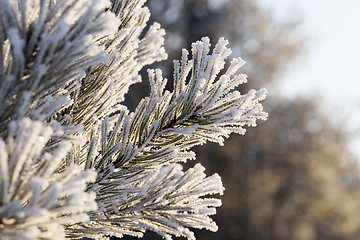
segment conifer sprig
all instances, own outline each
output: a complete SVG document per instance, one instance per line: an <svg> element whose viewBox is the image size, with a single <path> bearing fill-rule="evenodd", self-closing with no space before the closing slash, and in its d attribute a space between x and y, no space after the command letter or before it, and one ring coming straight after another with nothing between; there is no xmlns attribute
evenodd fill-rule
<svg viewBox="0 0 360 240"><path fill-rule="evenodd" d="M188 149L196 145L203 144L207 141L212 141L223 145L224 137L228 137L231 132L245 134L244 125L256 126L256 119L265 120L267 116L259 102L265 98L266 92L265 88L259 91L252 90L243 95L233 89L240 84L246 82L246 75L235 75L236 71L245 63L240 59L233 59L227 72L216 80L216 76L224 66L226 57L230 54L230 49L226 48L227 41L220 39L212 54L208 55L210 46L208 37L192 45L194 59L187 60L187 51L183 49L183 62L181 66L175 60L174 87L174 92L165 91L166 79L162 78L160 70L149 70L149 76L151 88L150 96L142 100L134 112L129 115L126 109L120 112L118 120L113 129L109 128L108 118L103 121L102 136L102 157L98 158L95 163L88 163L98 169L104 169L110 162L117 168L129 170L133 164L138 171L140 166L147 170L169 162L186 161L186 157L193 158L188 154L184 154L180 158L175 155L180 152L184 153ZM191 76L187 75L192 71Z"/></svg>
<svg viewBox="0 0 360 240"><path fill-rule="evenodd" d="M94 192L85 192L88 182L94 181L97 175L95 171L91 170L82 171L79 165L71 165L62 172L57 174L57 169L71 148L71 142L64 141L53 149L51 153L43 151L44 146L53 135L61 134L60 130L54 132L53 128L39 121L31 121L28 117L18 121L11 121L8 128L8 136L5 142L0 137L0 227L1 239L65 239L64 225L89 221L89 217L85 212L97 210Z"/></svg>
<svg viewBox="0 0 360 240"><path fill-rule="evenodd" d="M152 230L169 239L170 234L194 239L192 232L185 227L204 228L215 231L218 226L207 216L214 213L213 207L221 206L221 201L213 198L203 200L202 197L211 194L222 193L223 187L219 178L214 176L205 179L205 175L199 182L199 174L191 174L202 168L198 165L184 174L174 162L183 162L196 157L188 148L211 141L221 144L231 132L245 134L244 125L256 126L256 119L265 120L267 116L259 102L265 98L266 90L254 91L242 95L233 88L247 81L244 74L236 75L237 70L245 63L240 58L233 59L227 72L221 76L217 76L224 66L226 57L230 54L230 49L226 48L227 41L221 38L211 54L209 39L204 38L192 45L193 59L189 60L187 51L183 49L182 66L175 60L174 85L174 92L165 91L166 79L162 78L160 70L149 70L151 90L150 96L142 99L133 114L124 109L118 113L118 119L113 128L110 127L109 118L104 119L101 126L99 153L96 157L87 158L86 166L93 166L99 173L96 181L90 185L88 191L97 191L96 201L103 207L101 215L103 220L99 220L99 211L92 217L91 228L96 232L110 231L117 236L135 231L135 236L147 229ZM176 189L193 181L200 184L196 190L188 188L179 195ZM180 185L174 180L170 180L175 176L187 176L179 179ZM196 209L194 202L202 205L202 210ZM111 222L106 228L99 222ZM173 196L184 201L172 200ZM207 182L206 186L199 183L203 181ZM173 216L168 215L172 212Z"/></svg>
<svg viewBox="0 0 360 240"><path fill-rule="evenodd" d="M245 134L244 126L255 126L258 119L265 120L267 116L260 102L265 98L266 90L251 90L243 95L235 89L238 85L246 82L246 76L236 72L245 62L239 58L233 59L225 74L220 74L231 51L225 46L229 43L221 38L210 54L210 40L206 37L192 45L192 58L188 59L188 52L183 50L181 61L174 61L174 91L165 90L167 80L162 77L161 70L148 70L151 89L149 96L140 101L135 111L130 113L122 103L130 85L141 80L139 72L144 66L167 58L163 45L165 32L156 22L144 33L151 12L143 5L145 0L9 0L0 0L0 222L0 239L56 239L90 237L103 240L109 235L122 236L126 234L141 237L146 230L153 230L168 240L173 235L196 239L189 228L204 228L216 232L217 227L210 217L222 203L219 199L205 197L212 194L222 194L224 190L220 178L217 174L207 177L202 166L198 164L184 172L178 163L196 158L190 147L211 141L221 144L232 133Z"/></svg>
<svg viewBox="0 0 360 240"><path fill-rule="evenodd" d="M85 74L85 69L108 60L106 53L101 51L97 45L91 41L93 37L99 34L106 35L115 31L119 22L112 13L102 11L106 7L110 6L110 2L93 0L89 1L78 1L64 0L55 2L50 0L42 1L14 1L2 0L0 11L0 43L1 47L0 78L0 132L4 132L10 119L20 119L28 115L33 119L43 120L58 111L58 107L64 107L71 103L70 96L74 90L78 88L78 79ZM51 109L44 107L49 102L53 103ZM115 24L107 24L111 21Z"/></svg>

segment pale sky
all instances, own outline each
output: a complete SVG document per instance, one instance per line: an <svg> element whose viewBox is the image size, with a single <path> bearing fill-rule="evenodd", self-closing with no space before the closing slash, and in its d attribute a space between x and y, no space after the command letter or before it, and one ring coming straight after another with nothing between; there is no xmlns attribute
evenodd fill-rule
<svg viewBox="0 0 360 240"><path fill-rule="evenodd" d="M352 101L356 99L360 102L360 94L358 94L360 87L360 68L359 64L360 44L360 0L355 0L264 0L258 0L274 12L277 17L285 19L294 13L300 15L303 20L302 29L309 38L309 52L307 58L302 62L297 64L284 78L281 87L290 91L294 91L298 94L306 94L319 91L323 93L332 100L337 100L340 96L341 100ZM345 86L351 84L353 87Z"/></svg>
<svg viewBox="0 0 360 240"><path fill-rule="evenodd" d="M279 84L276 88L278 92L287 97L291 97L301 95L319 95L323 96L324 107L329 110L336 108L345 113L339 119L345 117L349 120L348 126L351 131L359 131L360 127L360 13L360 0L259 0L259 3L269 10L273 11L276 17L282 19L296 15L300 15L303 20L301 30L309 37L308 52L307 57L302 59L292 66L287 73L282 78ZM359 157L360 155L360 139L352 143L352 149L359 149ZM338 111L333 117L336 118L340 115Z"/></svg>

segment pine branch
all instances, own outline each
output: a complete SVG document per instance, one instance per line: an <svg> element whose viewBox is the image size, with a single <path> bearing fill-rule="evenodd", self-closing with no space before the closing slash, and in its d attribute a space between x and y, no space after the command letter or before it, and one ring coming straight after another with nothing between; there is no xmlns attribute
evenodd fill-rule
<svg viewBox="0 0 360 240"><path fill-rule="evenodd" d="M256 126L256 119L266 119L267 114L263 110L259 102L265 98L266 90L257 91L253 90L243 96L233 89L239 84L246 82L246 75L235 75L236 71L245 63L240 59L234 59L226 73L216 79L225 62L225 58L230 54L230 50L226 47L227 41L220 39L212 54L208 56L210 44L207 38L192 45L193 59L187 60L187 51L183 50L182 65L175 61L174 86L174 92L164 91L166 80L162 78L160 70L149 70L151 89L150 96L142 100L134 112L130 114L126 109L121 110L117 122L112 130L109 126L109 118L103 120L101 130L101 150L99 156L90 158L92 162L86 162L87 166L93 166L99 173L96 181L89 185L88 191L97 191L97 203L103 209L93 214L90 226L99 232L108 231L117 236L124 234L138 234L148 229L158 232L162 236L170 239L170 234L194 239L193 235L185 227L207 228L214 231L217 229L208 216L214 211L206 212L202 215L193 209L189 210L187 204L181 201L176 203L176 208L170 200L173 194L182 199L188 199L193 194L196 203L202 202L201 197L207 194L223 192L221 182L216 183L217 190L206 191L205 185L199 185L199 191L204 195L198 195L186 188L188 195L182 192L184 198L177 195L170 188L167 193L163 194L161 189L166 189L167 183L160 175L169 168L168 164L195 158L194 153L187 150L191 147L211 141L222 144L224 140L232 132L244 134L245 130L242 126ZM149 181L159 169L161 169L157 179L161 179L153 190ZM216 199L204 200L205 208L211 208ZM205 181L194 176L186 180ZM108 223L104 229L100 228L104 222ZM156 200L162 202L159 206Z"/></svg>
<svg viewBox="0 0 360 240"><path fill-rule="evenodd" d="M112 9L120 21L119 29L113 37L100 37L95 40L107 51L110 56L110 60L107 64L103 64L89 68L86 76L82 80L80 89L73 98L75 102L67 114L72 117L72 124L83 124L86 133L90 133L91 129L98 126L105 117L117 111L119 103L124 100L124 96L128 91L130 85L141 81L139 71L146 65L152 64L153 62L164 60L167 56L163 47L165 31L156 23L146 32L145 36L140 40L140 36L143 31L150 16L150 12L147 8L142 6L145 1L114 1Z"/></svg>
<svg viewBox="0 0 360 240"><path fill-rule="evenodd" d="M85 193L86 182L94 181L96 177L96 172L91 170L84 171L78 166L72 165L60 174L55 173L64 158L71 148L71 143L64 141L51 151L43 151L45 145L53 135L60 134L41 122L34 122L26 118L22 120L10 122L8 138L4 141L0 137L0 233L2 238L9 239L46 239L55 236L63 240L66 234L62 225L73 224L90 220L86 212L96 210L95 193Z"/></svg>
<svg viewBox="0 0 360 240"><path fill-rule="evenodd" d="M166 79L162 78L160 70L149 70L151 90L150 96L143 99L132 114L121 103L130 85L141 80L139 72L144 66L167 58L163 47L165 31L156 23L140 38L151 13L143 5L145 0L100 0L62 0L56 1L0 0L0 205L0 234L6 238L32 239L93 237L101 240L106 235L120 236L127 234L141 237L146 229L155 231L168 240L173 235L196 239L188 227L205 228L216 232L217 227L210 217L221 204L221 200L204 197L210 194L220 194L224 191L219 175L206 177L203 166L198 165L184 172L178 163L196 158L189 148L211 141L221 144L232 132L245 134L244 126L255 126L258 119L265 120L267 115L259 102L265 98L266 90L252 90L243 95L233 88L247 81L245 74L236 75L237 70L245 63L240 58L233 59L227 71L218 77L231 51L226 46L228 42L221 38L210 55L210 41L206 37L192 45L192 59L188 60L188 52L184 49L181 61L174 61L174 91L165 91Z"/></svg>
<svg viewBox="0 0 360 240"><path fill-rule="evenodd" d="M226 46L227 42L221 38L212 55L207 55L209 51L209 41L205 37L202 42L193 43L193 52L194 60L187 60L187 52L183 51L183 59L181 67L175 60L175 69L174 92L164 91L167 80L161 77L161 71L149 71L149 75L151 87L151 95L140 102L134 113L129 114L123 110L114 129L109 136L107 132L102 134L102 142L106 147L102 149L102 157L97 158L94 164L95 168L102 171L110 162L117 168L128 171L133 165L136 170L153 168L171 162L187 160L177 158L177 152L192 158L184 151L194 146L210 141L216 142L222 145L224 140L232 132L243 134L245 133L244 125L256 126L256 119L266 119L267 114L263 110L259 102L265 98L266 89L258 91L252 90L243 96L237 91L232 91L236 86L246 81L246 75L233 75L244 62L240 59L234 59L227 72L215 81L216 76L224 65L224 60L230 53ZM188 83L184 83L191 68L192 74Z"/></svg>
<svg viewBox="0 0 360 240"><path fill-rule="evenodd" d="M92 42L92 38L98 34L107 35L115 31L117 27L117 19L110 12L103 12L104 8L110 4L106 1L75 1L67 0L54 2L50 1L24 1L1 0L0 17L2 49L1 53L0 96L0 132L3 133L10 119L20 119L25 116L29 116L33 119L43 120L58 111L59 106L63 107L71 103L69 96L78 86L77 80L83 75L86 68L108 60L106 54L99 49L97 45ZM49 106L49 101L57 108L45 109L43 105ZM107 24L114 21L114 25Z"/></svg>
<svg viewBox="0 0 360 240"><path fill-rule="evenodd" d="M217 226L209 216L215 214L215 207L221 206L221 200L209 198L201 198L209 194L222 194L224 189L221 182L220 177L216 174L207 178L204 172L205 168L198 164L184 173L180 164L171 164L156 171L140 174L128 179L113 179L106 183L99 183L94 189L97 193L97 201L102 208L108 210L103 212L102 217L99 217L98 212L91 214L92 221L87 224L70 226L67 230L71 232L83 231L85 227L84 235L92 238L106 234L110 234L121 238L125 234L141 237L145 229L155 231L167 239L171 239L171 235L187 237L189 239L195 239L193 233L186 227L201 228L205 228L212 231L217 231ZM112 202L116 198L116 203Z"/></svg>

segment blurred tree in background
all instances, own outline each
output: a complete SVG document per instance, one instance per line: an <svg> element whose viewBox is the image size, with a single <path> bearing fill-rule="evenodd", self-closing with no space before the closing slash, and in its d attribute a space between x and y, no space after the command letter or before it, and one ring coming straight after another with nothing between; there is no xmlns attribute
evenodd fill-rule
<svg viewBox="0 0 360 240"><path fill-rule="evenodd" d="M253 131L249 131L245 136L231 136L222 148L211 143L195 149L198 154L198 159L207 169L208 174L218 172L222 178L227 193L222 197L223 205L214 217L219 226L219 232L195 231L198 240L212 239L231 240L325 240L360 239L360 197L359 170L356 161L347 148L348 136L344 129L333 125L330 116L320 112L318 101L303 99L287 100L270 96L265 104L265 108L269 113L269 119ZM180 59L179 49L185 47L204 36L208 36L214 41L222 35L229 40L234 57L241 56L247 63L244 69L250 80L244 87L251 88L274 82L284 71L295 57L304 50L304 38L296 34L298 20L285 23L274 19L270 13L260 8L255 0L148 0L147 4L152 12L152 20L160 23L167 31L166 47L170 59ZM129 101L137 102L148 90L142 88L144 84L130 88ZM162 239L154 233L145 234L145 239ZM171 68L161 63L153 67ZM165 76L172 79L171 73L164 72ZM128 236L123 239L134 239Z"/></svg>
<svg viewBox="0 0 360 240"><path fill-rule="evenodd" d="M272 115L265 124L259 124L259 130L253 133L247 132L248 136L232 136L228 141L226 147L217 148L213 145L197 149L199 160L206 166L209 172L218 171L222 173L226 194L223 198L223 205L214 218L220 224L216 239L254 239L263 240L276 239L280 240L351 239L358 239L360 232L359 202L360 196L358 176L359 172L356 162L346 148L347 134L340 128L334 127L330 122L329 117L322 114L316 109L316 104L310 100L298 99L287 103L279 99L273 101L271 106L267 108ZM202 231L203 235L198 234L198 239L210 239L212 235ZM249 144L255 140L257 144Z"/></svg>

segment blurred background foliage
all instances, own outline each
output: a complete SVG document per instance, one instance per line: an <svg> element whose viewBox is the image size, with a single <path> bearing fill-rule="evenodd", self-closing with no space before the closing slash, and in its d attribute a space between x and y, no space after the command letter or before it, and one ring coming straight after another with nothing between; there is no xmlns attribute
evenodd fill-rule
<svg viewBox="0 0 360 240"><path fill-rule="evenodd" d="M219 226L218 232L214 233L204 230L194 230L198 240L218 239L227 240L360 240L360 190L358 161L348 149L347 142L351 136L342 126L334 125L331 116L319 110L320 99L283 99L270 93L263 105L269 114L268 121L259 123L258 127L248 130L244 136L232 135L225 143L223 147L210 143L195 149L197 160L206 167L208 176L217 171L222 178L226 191L222 197L223 204L213 218ZM241 86L240 91L245 92L252 88L258 89L267 84L274 84L286 70L293 61L306 51L306 36L301 36L296 31L302 19L294 19L289 22L280 22L272 17L271 13L261 9L255 0L148 0L147 4L152 12L151 22L159 22L166 31L166 48L170 60L155 64L152 68L160 67L164 72L164 76L172 81L171 60L180 58L181 48L189 48L191 43L208 35L214 44L221 35L230 41L229 47L234 51L231 57L241 56L247 63L241 71L248 75L249 82ZM142 76L144 84L138 84L131 87L125 103L133 110L139 100L148 94L146 70ZM147 233L144 239L162 239L154 233ZM130 236L122 239L137 239ZM192 166L194 161L186 164Z"/></svg>

